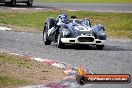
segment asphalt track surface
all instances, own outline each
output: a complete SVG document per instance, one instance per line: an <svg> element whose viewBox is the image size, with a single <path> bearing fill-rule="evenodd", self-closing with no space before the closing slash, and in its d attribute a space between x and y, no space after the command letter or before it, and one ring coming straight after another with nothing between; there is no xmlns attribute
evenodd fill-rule
<svg viewBox="0 0 132 88"><path fill-rule="evenodd" d="M110 39L108 38L104 48L103 50L95 50L97 49L93 46L67 46L67 48L65 49L61 49L57 48L57 45L53 43L53 44L45 46L42 40L42 33L34 33L18 32L4 31L0 31L0 51L8 51L16 53L25 55L29 55L37 57L40 57L57 61L61 62L75 66L75 67L80 65L80 64L86 68L96 73L101 74L128 74L132 75L132 40L120 39ZM128 84L96 84L85 88L132 88L132 83ZM83 86L80 88L84 88Z"/></svg>
<svg viewBox="0 0 132 88"><path fill-rule="evenodd" d="M51 8L62 9L70 10L74 10L89 11L97 11L112 12L132 12L132 4L115 4L101 3L43 3L39 2L41 3L34 3L34 6L43 6Z"/></svg>
<svg viewBox="0 0 132 88"><path fill-rule="evenodd" d="M45 10L50 10L48 9L57 10L70 10L74 11L78 10L85 11L90 11L105 12L115 12L128 13L132 13L132 4L118 4L102 3L55 3L39 2L34 2L33 5L34 6L30 8L41 8ZM24 4L18 4L17 3L16 8L29 8ZM3 9L15 8L13 7L5 6L4 4L0 4L0 9L5 8Z"/></svg>

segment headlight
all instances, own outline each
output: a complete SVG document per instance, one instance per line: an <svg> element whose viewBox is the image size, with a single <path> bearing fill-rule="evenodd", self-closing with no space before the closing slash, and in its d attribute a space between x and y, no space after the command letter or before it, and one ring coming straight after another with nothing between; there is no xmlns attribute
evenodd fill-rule
<svg viewBox="0 0 132 88"><path fill-rule="evenodd" d="M67 36L70 35L70 30L66 29L63 29L62 33L63 31L63 36Z"/></svg>
<svg viewBox="0 0 132 88"><path fill-rule="evenodd" d="M100 32L101 35L106 35L105 31L103 31L103 28Z"/></svg>
<svg viewBox="0 0 132 88"><path fill-rule="evenodd" d="M90 30L90 33L93 34L93 30Z"/></svg>
<svg viewBox="0 0 132 88"><path fill-rule="evenodd" d="M105 31L104 33L103 31L102 35L106 35Z"/></svg>

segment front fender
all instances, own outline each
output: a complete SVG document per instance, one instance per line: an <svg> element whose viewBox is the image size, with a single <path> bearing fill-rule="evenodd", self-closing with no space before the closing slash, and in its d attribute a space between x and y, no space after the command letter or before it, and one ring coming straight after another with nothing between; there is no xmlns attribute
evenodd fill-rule
<svg viewBox="0 0 132 88"><path fill-rule="evenodd" d="M92 28L94 35L96 39L105 40L106 40L106 34L104 26L100 24L93 26Z"/></svg>

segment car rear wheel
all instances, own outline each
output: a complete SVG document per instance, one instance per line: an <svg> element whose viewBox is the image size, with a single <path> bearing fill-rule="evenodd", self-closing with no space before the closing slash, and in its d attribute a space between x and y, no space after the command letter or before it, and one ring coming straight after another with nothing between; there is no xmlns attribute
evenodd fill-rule
<svg viewBox="0 0 132 88"><path fill-rule="evenodd" d="M51 42L47 37L47 31L45 29L43 32L43 40L45 45L50 45L51 43Z"/></svg>
<svg viewBox="0 0 132 88"><path fill-rule="evenodd" d="M104 46L105 45L96 45L96 47L98 50L102 50Z"/></svg>
<svg viewBox="0 0 132 88"><path fill-rule="evenodd" d="M15 7L16 5L16 0L11 0L10 5L10 6Z"/></svg>
<svg viewBox="0 0 132 88"><path fill-rule="evenodd" d="M62 43L61 38L61 33L59 33L57 41L58 48L64 48L65 44L64 46L64 43Z"/></svg>
<svg viewBox="0 0 132 88"><path fill-rule="evenodd" d="M33 2L33 0L28 0L27 5L28 6L32 6Z"/></svg>

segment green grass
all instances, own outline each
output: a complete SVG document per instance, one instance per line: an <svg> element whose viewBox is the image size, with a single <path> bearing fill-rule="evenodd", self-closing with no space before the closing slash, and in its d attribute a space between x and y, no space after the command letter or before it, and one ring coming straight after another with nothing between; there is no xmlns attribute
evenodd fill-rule
<svg viewBox="0 0 132 88"><path fill-rule="evenodd" d="M90 19L93 25L98 24L103 24L106 29L106 30L108 34L108 36L113 37L120 37L131 38L132 40L132 13L106 13L92 12L76 11L78 12L62 11L44 11L43 12L39 12L23 13L14 12L16 13L9 12L3 13L1 11L0 16L0 24L14 25L23 27L24 26L29 27L33 27L37 28L37 29L42 31L43 29L43 25L47 17L51 16L52 17L56 17L60 14L63 13L67 13L70 17L71 15L75 15L79 18L86 18Z"/></svg>
<svg viewBox="0 0 132 88"><path fill-rule="evenodd" d="M21 57L15 56L3 54L0 53L0 62L5 63L3 62L7 62L13 64L14 64L19 67L29 67L31 65L29 63L24 60L26 59L19 59L23 57Z"/></svg>
<svg viewBox="0 0 132 88"><path fill-rule="evenodd" d="M14 86L26 84L28 83L24 80L21 80L17 78L3 75L0 75L0 88L4 87L5 86L15 85Z"/></svg>
<svg viewBox="0 0 132 88"><path fill-rule="evenodd" d="M4 74L3 75L3 70L0 74L0 88L3 88L9 86L16 86L23 85L27 85L29 82L20 78L16 78L16 77L11 75L10 73L6 73L6 70ZM25 63L23 59L19 59L21 58L16 56L11 55L7 55L7 54L0 53L0 63L1 65L5 63L13 64L19 67L24 67L29 65L29 63L28 65L26 61Z"/></svg>
<svg viewBox="0 0 132 88"><path fill-rule="evenodd" d="M76 3L132 3L132 0L34 0L37 2L63 2Z"/></svg>

